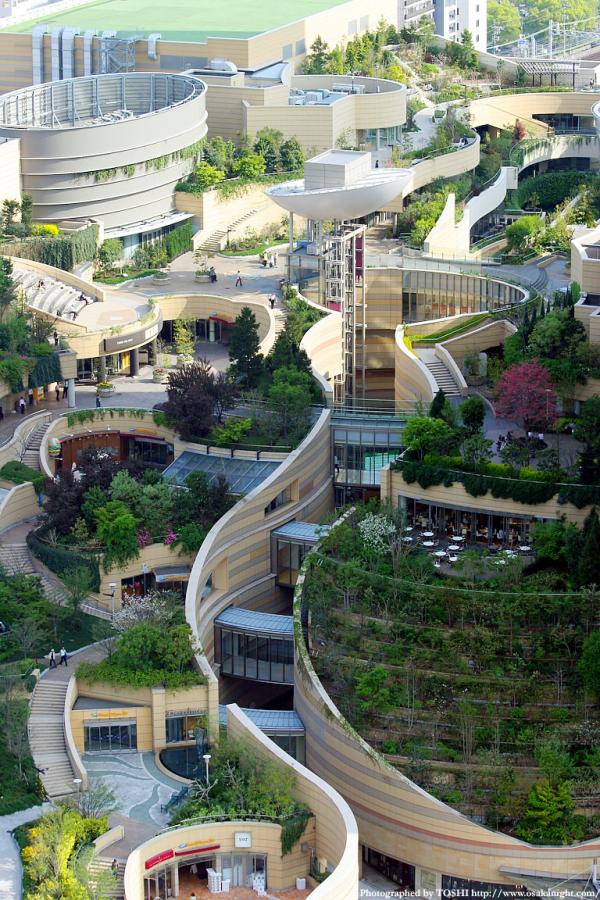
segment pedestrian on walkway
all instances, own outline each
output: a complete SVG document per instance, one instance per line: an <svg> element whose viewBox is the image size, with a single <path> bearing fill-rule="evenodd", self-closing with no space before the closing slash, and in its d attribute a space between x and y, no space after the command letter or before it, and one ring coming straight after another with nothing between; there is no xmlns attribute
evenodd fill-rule
<svg viewBox="0 0 600 900"><path fill-rule="evenodd" d="M19 408L21 415L25 415L26 403L24 397L19 398Z"/></svg>
<svg viewBox="0 0 600 900"><path fill-rule="evenodd" d="M276 301L276 298L273 294L269 299L270 306L272 310L274 309Z"/></svg>
<svg viewBox="0 0 600 900"><path fill-rule="evenodd" d="M57 668L56 657L55 650L52 648L49 654L49 667L50 669Z"/></svg>
<svg viewBox="0 0 600 900"><path fill-rule="evenodd" d="M53 335L54 343L55 348L58 349L59 347L59 335L57 331L54 331Z"/></svg>
<svg viewBox="0 0 600 900"><path fill-rule="evenodd" d="M34 399L34 393L32 388L29 388L28 391L29 405L33 407Z"/></svg>
<svg viewBox="0 0 600 900"><path fill-rule="evenodd" d="M60 664L62 667L63 663L67 668L68 666L68 655L64 645L61 647L60 654Z"/></svg>
<svg viewBox="0 0 600 900"><path fill-rule="evenodd" d="M56 399L57 402L61 401L60 400L60 394L61 392L60 385L57 381L55 389Z"/></svg>
<svg viewBox="0 0 600 900"><path fill-rule="evenodd" d="M243 284L241 273L240 270L238 270L235 285L236 287L240 287L244 285Z"/></svg>
<svg viewBox="0 0 600 900"><path fill-rule="evenodd" d="M63 383L63 400L67 398L68 392L68 385L66 381L64 382Z"/></svg>
<svg viewBox="0 0 600 900"><path fill-rule="evenodd" d="M96 396L96 402L95 400L96 409L98 409L102 408L102 406L101 401L99 396Z"/></svg>
<svg viewBox="0 0 600 900"><path fill-rule="evenodd" d="M118 866L117 860L118 859L114 858L111 864L111 872L115 875L117 874Z"/></svg>

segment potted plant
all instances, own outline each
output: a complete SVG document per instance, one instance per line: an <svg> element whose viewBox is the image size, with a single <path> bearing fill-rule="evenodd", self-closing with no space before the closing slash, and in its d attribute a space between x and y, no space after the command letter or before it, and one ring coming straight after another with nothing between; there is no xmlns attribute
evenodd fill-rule
<svg viewBox="0 0 600 900"><path fill-rule="evenodd" d="M163 284L169 280L169 273L165 271L160 271L155 273L152 278L153 283L159 284Z"/></svg>
<svg viewBox="0 0 600 900"><path fill-rule="evenodd" d="M200 268L195 271L195 281L202 283L209 283L211 280L211 274L208 268Z"/></svg>
<svg viewBox="0 0 600 900"><path fill-rule="evenodd" d="M99 397L104 398L110 397L114 393L115 389L114 385L108 381L101 381L97 383L97 393Z"/></svg>
<svg viewBox="0 0 600 900"><path fill-rule="evenodd" d="M167 371L164 367L160 366L156 366L153 370L153 381L156 383L164 383L168 375Z"/></svg>

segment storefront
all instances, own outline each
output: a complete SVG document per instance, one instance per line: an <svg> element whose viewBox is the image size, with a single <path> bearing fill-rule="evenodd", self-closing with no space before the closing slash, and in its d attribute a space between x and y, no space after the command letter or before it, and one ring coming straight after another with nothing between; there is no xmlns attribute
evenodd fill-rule
<svg viewBox="0 0 600 900"><path fill-rule="evenodd" d="M71 469L73 464L77 464L81 453L91 448L105 450L114 458L120 461L133 461L150 468L155 468L161 471L174 461L174 445L163 438L141 433L144 429L140 428L134 433L122 433L117 430L83 434L70 438L63 438L60 442L60 456L55 460L57 469L66 468Z"/></svg>
<svg viewBox="0 0 600 900"><path fill-rule="evenodd" d="M249 851L221 852L219 844L195 850L183 846L174 851L166 851L162 854L163 860L159 862L158 857L146 861L158 866L155 871L144 878L144 900L174 896L187 897L208 888L213 893L228 893L232 888L266 889L268 885L267 854ZM252 832L236 832L235 837L236 843L252 847Z"/></svg>
<svg viewBox="0 0 600 900"><path fill-rule="evenodd" d="M101 722L92 719L84 721L84 746L85 752L109 751L114 752L137 751L137 725L135 719L113 721L109 719Z"/></svg>
<svg viewBox="0 0 600 900"><path fill-rule="evenodd" d="M472 509L448 506L442 506L422 500L399 496L399 508L405 510L408 524L414 527L434 530L441 537L451 538L456 535L462 536L468 542L490 545L504 545L515 546L529 543L531 527L535 524L546 520L538 517L517 515L513 513L500 514Z"/></svg>
<svg viewBox="0 0 600 900"><path fill-rule="evenodd" d="M363 845L362 849L363 853L363 862L375 869L391 881L400 886L403 891L410 892L414 892L415 888L415 866L409 864L388 856Z"/></svg>
<svg viewBox="0 0 600 900"><path fill-rule="evenodd" d="M189 320L188 325L194 338L199 341L204 341L228 344L234 323L234 318L215 314L205 319L203 318ZM164 322L160 335L160 340L170 344L174 342L174 336L173 321L169 320Z"/></svg>

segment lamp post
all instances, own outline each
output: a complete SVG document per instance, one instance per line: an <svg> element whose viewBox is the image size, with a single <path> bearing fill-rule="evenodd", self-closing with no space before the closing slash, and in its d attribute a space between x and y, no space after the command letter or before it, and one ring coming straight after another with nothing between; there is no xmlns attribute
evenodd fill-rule
<svg viewBox="0 0 600 900"><path fill-rule="evenodd" d="M206 752L203 756L203 757L205 764L206 780L207 786L209 783L209 762L211 758L211 754L207 753Z"/></svg>
<svg viewBox="0 0 600 900"><path fill-rule="evenodd" d="M114 621L115 609L115 601L116 587L117 587L116 583L112 582L113 583L109 583L109 587L111 599L111 621Z"/></svg>
<svg viewBox="0 0 600 900"><path fill-rule="evenodd" d="M77 793L77 801L79 807L80 794L82 781L82 779L80 778L74 778L73 781L76 787Z"/></svg>

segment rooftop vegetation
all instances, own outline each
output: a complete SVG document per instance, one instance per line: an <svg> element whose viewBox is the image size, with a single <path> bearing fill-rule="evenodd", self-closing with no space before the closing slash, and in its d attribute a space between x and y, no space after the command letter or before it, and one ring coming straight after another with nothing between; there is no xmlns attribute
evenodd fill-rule
<svg viewBox="0 0 600 900"><path fill-rule="evenodd" d="M465 550L453 573L443 576L424 550L402 540L405 521L401 515L371 506L358 507L350 517L336 526L307 559L302 599L311 613L311 639L319 651L313 663L332 699L354 727L395 766L428 791L466 813L535 844L566 843L596 834L600 777L597 759L599 682L594 627L600 595L588 572L580 586L574 587L571 550L565 550L565 540L588 548L590 555L599 553L600 526L594 512L582 532L562 522L540 527L534 539L545 559L527 567L522 559L508 557L500 567L483 551ZM554 535L562 545L562 563L550 545Z"/></svg>
<svg viewBox="0 0 600 900"><path fill-rule="evenodd" d="M255 752L245 743L233 740L222 735L217 746L213 748L208 782L205 778L192 782L189 799L175 812L172 824L184 824L201 821L204 817L211 821L230 818L236 819L269 818L282 825L282 851L284 855L290 852L302 836L311 814L307 806L296 801L293 795L295 780L294 772L276 761L267 761Z"/></svg>

